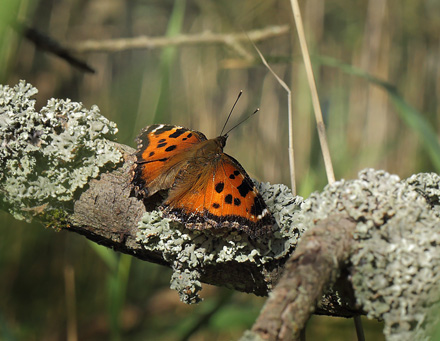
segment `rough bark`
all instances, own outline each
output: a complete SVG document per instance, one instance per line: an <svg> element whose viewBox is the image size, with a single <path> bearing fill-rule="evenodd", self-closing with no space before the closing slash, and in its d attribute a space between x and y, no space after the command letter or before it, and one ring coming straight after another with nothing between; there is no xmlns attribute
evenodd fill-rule
<svg viewBox="0 0 440 341"><path fill-rule="evenodd" d="M347 265L353 243L353 235L356 226L355 222L342 216L333 216L318 223L316 227L304 233L294 253L286 263L284 271L278 283L272 292L252 329L256 336L266 340L299 340L300 334L310 316L314 311L326 288L334 284L339 275L339 271Z"/></svg>

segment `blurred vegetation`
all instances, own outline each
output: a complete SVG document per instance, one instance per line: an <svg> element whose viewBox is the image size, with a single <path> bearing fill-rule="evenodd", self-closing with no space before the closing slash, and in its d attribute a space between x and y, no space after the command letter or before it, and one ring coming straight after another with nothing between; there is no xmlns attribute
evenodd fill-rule
<svg viewBox="0 0 440 341"><path fill-rule="evenodd" d="M288 184L286 94L261 63L244 63L235 51L221 45L196 45L147 50L135 50L113 53L91 53L80 56L96 69L96 74L84 74L56 57L41 52L6 24L16 18L62 42L139 36L172 36L177 34L228 33L291 23L292 17L289 1L259 0L186 1L154 0L18 0L0 2L0 82L12 86L22 78L39 88L38 107L43 106L49 97L68 98L90 105L97 104L104 115L119 124L119 142L134 146L134 138L141 128L152 123L174 123L201 130L210 138L217 135L240 89L245 90L233 120L260 107L260 113L232 133L225 150L238 159L250 174L263 181ZM300 2L329 138L336 178L354 178L359 170L368 167L387 170L404 178L418 172L439 171L438 150L440 74L440 2L433 0L354 1L344 0L310 0ZM196 306L186 306L179 302L176 293L168 289L170 270L91 245L83 237L65 232L60 233L14 220L4 212L0 214L0 339L5 340L185 340L234 340L252 324L265 299L208 286L202 291L205 301ZM299 194L306 197L313 191L322 189L326 181L311 110L311 102L295 32L261 42L257 45L278 74L291 85L294 96L294 140ZM355 340L355 331L351 320L315 316L309 323L307 335L309 340ZM380 323L368 320L365 326L367 339L382 340ZM256 56L251 43L241 46L250 54Z"/></svg>

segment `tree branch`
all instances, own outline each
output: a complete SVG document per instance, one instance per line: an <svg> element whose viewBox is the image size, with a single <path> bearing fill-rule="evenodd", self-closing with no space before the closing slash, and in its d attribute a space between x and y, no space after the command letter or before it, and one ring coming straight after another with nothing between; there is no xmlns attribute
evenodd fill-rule
<svg viewBox="0 0 440 341"><path fill-rule="evenodd" d="M180 35L173 37L156 37L142 36L130 38L111 39L103 40L89 40L71 43L66 42L65 45L71 50L77 52L117 52L132 49L151 49L173 46L207 44L222 44L227 45L236 50L242 50L238 47L240 42L251 40L256 42L268 39L288 33L289 29L287 24L282 26L271 26L261 29L240 33L218 34L210 32L206 32L194 35Z"/></svg>
<svg viewBox="0 0 440 341"><path fill-rule="evenodd" d="M292 257L286 262L285 269L277 285L271 294L252 329L256 337L271 340L298 340L303 329L310 316L314 311L317 304L327 288L333 285L338 277L340 269L345 267L349 261L356 226L355 222L342 216L333 216L318 223L316 227L307 231L302 237Z"/></svg>
<svg viewBox="0 0 440 341"><path fill-rule="evenodd" d="M430 336L439 322L440 270L440 177L436 174L418 174L404 181L383 171L363 170L356 180L338 181L306 199L294 197L285 185L257 184L279 227L272 237L253 240L237 232L230 232L221 236L187 229L182 224L163 218L157 206L161 199L143 203L131 195L131 177L133 166L133 149L114 142L117 131L115 124L103 117L96 106L89 109L69 100L51 100L37 113L33 97L38 91L24 81L14 87L0 86L0 208L20 219L37 219L47 226L79 233L96 242L142 259L171 267L173 271L171 285L186 303L197 302L202 282L266 296L277 282L289 257L283 278L256 324L252 335L283 337L302 328L320 295L328 284L334 283L316 307L316 313L349 317L364 312L371 318L384 319L384 332L388 339L422 339ZM334 220L340 216L344 217L339 223ZM293 253L301 236L298 250Z"/></svg>

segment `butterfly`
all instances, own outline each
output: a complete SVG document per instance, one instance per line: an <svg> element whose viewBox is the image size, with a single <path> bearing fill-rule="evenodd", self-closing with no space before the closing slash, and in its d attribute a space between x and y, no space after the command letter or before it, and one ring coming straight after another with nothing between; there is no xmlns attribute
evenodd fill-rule
<svg viewBox="0 0 440 341"><path fill-rule="evenodd" d="M262 197L249 176L237 160L222 151L228 137L227 133L212 139L207 139L203 133L178 126L172 125L159 124L145 127L135 141L138 143L134 173L132 181L137 193L143 198L147 198L162 190L169 190L162 204L165 216L183 222L186 228L201 230L209 229L230 231L235 230L242 231L253 238L270 233L275 222Z"/></svg>

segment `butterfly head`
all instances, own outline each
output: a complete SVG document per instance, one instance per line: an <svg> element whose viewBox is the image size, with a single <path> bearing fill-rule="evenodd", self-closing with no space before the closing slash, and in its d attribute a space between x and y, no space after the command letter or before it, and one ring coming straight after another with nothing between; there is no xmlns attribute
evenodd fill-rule
<svg viewBox="0 0 440 341"><path fill-rule="evenodd" d="M217 142L221 149L223 149L226 143L228 136L227 134L223 135L222 135L217 138Z"/></svg>
<svg viewBox="0 0 440 341"><path fill-rule="evenodd" d="M205 148L203 148L203 153L210 155L215 155L220 156L223 152L223 150L225 146L228 135L221 135L213 139L206 141L207 143Z"/></svg>

